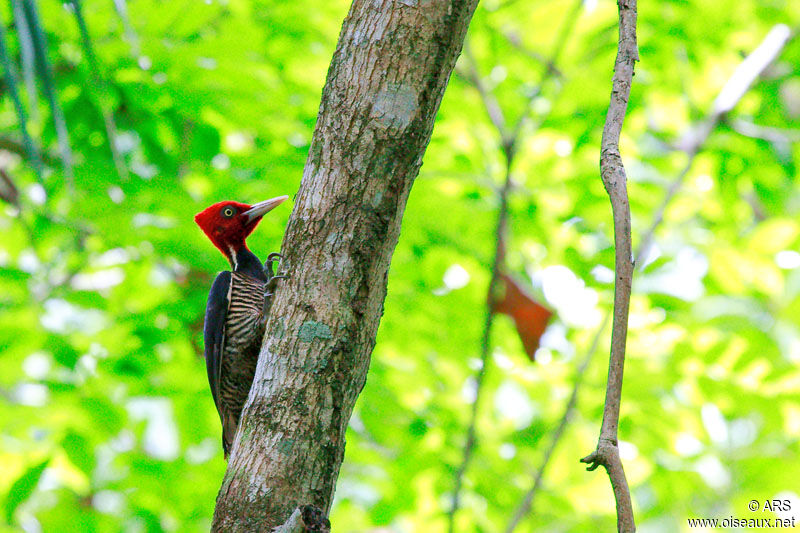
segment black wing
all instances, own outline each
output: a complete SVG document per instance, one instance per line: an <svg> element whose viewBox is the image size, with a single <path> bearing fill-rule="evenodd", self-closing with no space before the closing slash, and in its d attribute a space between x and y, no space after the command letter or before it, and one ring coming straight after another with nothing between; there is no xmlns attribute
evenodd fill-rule
<svg viewBox="0 0 800 533"><path fill-rule="evenodd" d="M218 411L221 415L219 393L222 360L225 338L225 324L230 303L231 272L225 271L219 274L213 284L209 295L205 317L204 332L204 351L209 382L213 398Z"/></svg>

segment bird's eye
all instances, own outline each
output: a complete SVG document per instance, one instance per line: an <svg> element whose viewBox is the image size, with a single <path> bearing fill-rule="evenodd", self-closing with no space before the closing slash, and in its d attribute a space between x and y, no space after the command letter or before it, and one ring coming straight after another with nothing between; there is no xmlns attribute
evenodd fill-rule
<svg viewBox="0 0 800 533"><path fill-rule="evenodd" d="M224 208L223 209L221 213L224 218L231 218L236 214L236 210L232 207L228 206Z"/></svg>

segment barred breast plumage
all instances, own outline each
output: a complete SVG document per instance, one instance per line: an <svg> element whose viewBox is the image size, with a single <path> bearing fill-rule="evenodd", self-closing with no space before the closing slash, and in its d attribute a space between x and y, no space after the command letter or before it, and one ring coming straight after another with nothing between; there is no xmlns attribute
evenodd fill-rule
<svg viewBox="0 0 800 533"><path fill-rule="evenodd" d="M229 453L241 414L252 384L264 331L263 313L266 283L239 272L232 272L230 288L230 302L225 323L225 336L221 366L219 392L220 412L223 428L223 447L226 455Z"/></svg>

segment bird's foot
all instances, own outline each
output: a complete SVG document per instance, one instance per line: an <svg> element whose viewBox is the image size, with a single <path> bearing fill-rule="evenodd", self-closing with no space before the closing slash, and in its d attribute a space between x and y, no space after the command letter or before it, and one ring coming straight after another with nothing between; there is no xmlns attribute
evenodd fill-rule
<svg viewBox="0 0 800 533"><path fill-rule="evenodd" d="M289 277L288 270L289 269L288 262L278 253L270 253L265 264L265 270L268 280L265 287L266 294L271 295L273 294L277 286L277 280L286 279ZM280 268L277 274L274 273L273 267L273 263L280 261Z"/></svg>
<svg viewBox="0 0 800 533"><path fill-rule="evenodd" d="M288 279L289 275L285 272L281 272L280 274L270 277L269 280L265 286L265 293L268 297L273 295L275 290L277 287L277 281L283 279Z"/></svg>
<svg viewBox="0 0 800 533"><path fill-rule="evenodd" d="M289 278L288 271L288 266L282 255L278 253L270 253L264 265L264 271L268 279L265 285L265 295L262 316L265 323L268 318L273 296L277 286L277 281ZM280 262L282 267L278 274L274 274L273 263Z"/></svg>
<svg viewBox="0 0 800 533"><path fill-rule="evenodd" d="M264 272L267 276L268 280L275 276L273 267L273 263L282 261L283 257L280 253L274 252L268 255L267 259L264 264Z"/></svg>

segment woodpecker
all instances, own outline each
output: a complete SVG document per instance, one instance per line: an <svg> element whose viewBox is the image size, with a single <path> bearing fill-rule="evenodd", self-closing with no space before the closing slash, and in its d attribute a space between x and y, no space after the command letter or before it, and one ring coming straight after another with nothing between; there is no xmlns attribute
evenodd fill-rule
<svg viewBox="0 0 800 533"><path fill-rule="evenodd" d="M252 205L229 201L214 204L195 216L195 222L229 261L232 271L222 271L216 278L209 293L204 326L204 352L211 391L222 425L222 442L225 459L229 455L242 410L252 384L272 295L276 281L286 276L273 274L272 263L281 257L276 253L270 254L265 265L247 247L246 240L265 214L286 200L289 196L280 196Z"/></svg>

